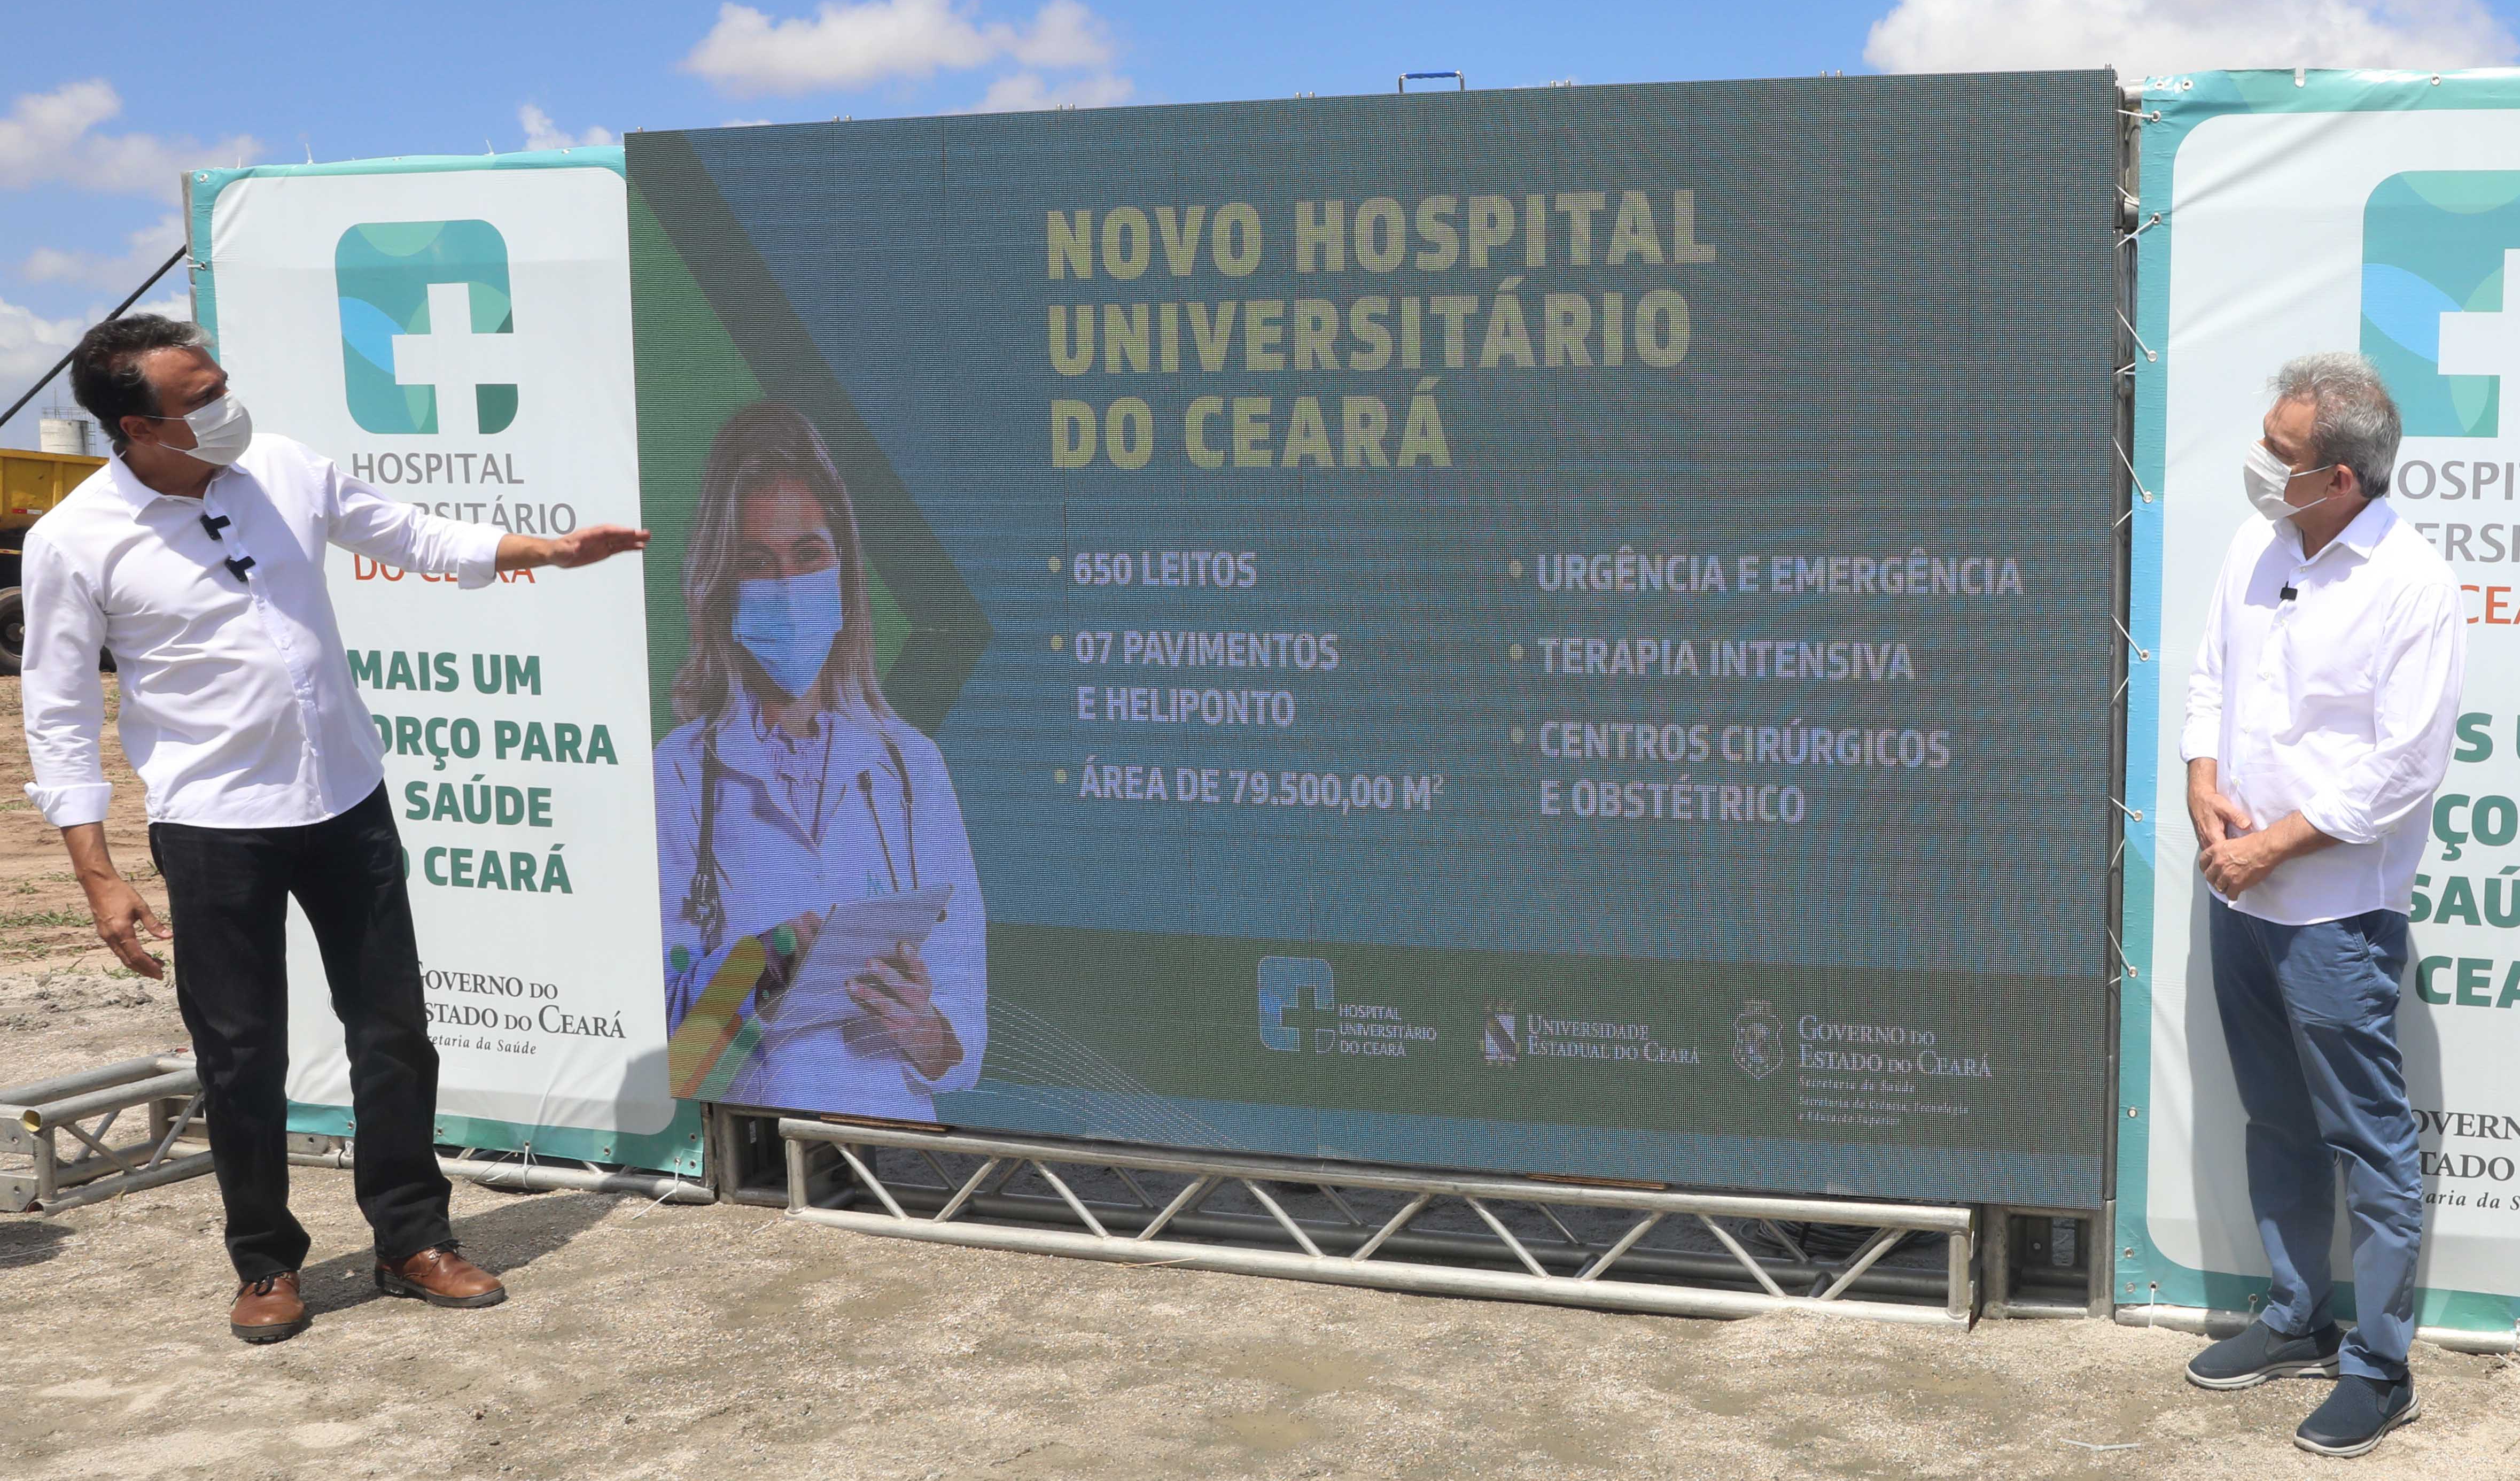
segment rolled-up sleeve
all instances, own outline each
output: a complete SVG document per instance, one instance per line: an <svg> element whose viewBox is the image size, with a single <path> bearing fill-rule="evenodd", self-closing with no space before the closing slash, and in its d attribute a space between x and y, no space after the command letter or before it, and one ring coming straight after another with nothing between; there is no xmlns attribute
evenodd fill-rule
<svg viewBox="0 0 2520 1481"><path fill-rule="evenodd" d="M2200 641L2189 676L2181 746L2182 760L2219 759L2224 701L2225 594L2230 577L2228 557L2225 569L2218 574L2202 625Z"/></svg>
<svg viewBox="0 0 2520 1481"><path fill-rule="evenodd" d="M2455 587L2444 582L2408 591L2390 613L2379 661L2380 677L2374 699L2374 740L2372 748L2301 807L2303 819L2324 835L2352 845L2375 841L2423 805L2447 775L2463 680L2465 626Z"/></svg>
<svg viewBox="0 0 2520 1481"><path fill-rule="evenodd" d="M498 547L504 532L495 526L448 519L388 497L326 460L324 467L324 498L330 542L385 564L428 573L455 575L462 589L485 586L495 577Z"/></svg>
<svg viewBox="0 0 2520 1481"><path fill-rule="evenodd" d="M22 563L25 626L22 658L22 717L33 780L23 790L49 824L64 829L105 820L112 790L102 770L101 742L105 709L98 655L105 643L106 617L90 584L44 534L40 520L27 537Z"/></svg>

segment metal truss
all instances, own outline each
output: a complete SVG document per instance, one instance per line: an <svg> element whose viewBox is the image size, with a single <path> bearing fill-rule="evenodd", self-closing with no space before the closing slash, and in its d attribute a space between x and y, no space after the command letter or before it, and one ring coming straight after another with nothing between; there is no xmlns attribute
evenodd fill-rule
<svg viewBox="0 0 2520 1481"><path fill-rule="evenodd" d="M193 1059L172 1055L136 1058L44 1081L0 1090L0 1212L68 1209L208 1173L211 1159L206 1149L174 1156L177 1144L196 1129L202 1103L202 1086ZM115 1126L136 1109L146 1129L140 1138L114 1142ZM72 1139L65 1158L61 1137Z"/></svg>
<svg viewBox="0 0 2520 1481"><path fill-rule="evenodd" d="M919 1126L782 1118L790 1217L866 1234L941 1243L1304 1279L1353 1286L1685 1316L1734 1318L1786 1310L1909 1324L1966 1325L1976 1307L1975 1215L1968 1207L1676 1191L1654 1187L1423 1171L1292 1158L971 1134ZM1869 1231L1844 1257L1822 1258L1785 1227L1804 1220ZM1946 1241L1940 1269L1880 1263L1916 1237Z"/></svg>

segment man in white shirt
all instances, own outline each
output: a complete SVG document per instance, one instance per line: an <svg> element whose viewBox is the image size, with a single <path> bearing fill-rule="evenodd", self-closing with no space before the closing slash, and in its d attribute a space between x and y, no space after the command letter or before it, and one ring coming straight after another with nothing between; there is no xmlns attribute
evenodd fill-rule
<svg viewBox="0 0 2520 1481"><path fill-rule="evenodd" d="M2402 430L2398 412L2370 362L2353 354L2313 354L2288 363L2273 381L2274 402L2244 461L2244 489L2262 516L2235 536L2211 598L2188 695L2182 750L2209 908L2216 999L2245 1111L2248 1194L2273 1274L2266 1308L2248 1329L2198 1354L2187 1373L2201 1387L2231 1390L2288 1375L2340 1374L2334 1391L2295 1433L2298 1446L2323 1455L2360 1456L2419 1412L2408 1370L2423 1204L2414 1127L2394 1025L2416 869L2427 835L2430 797L2447 771L2463 671L2464 624L2456 579L2440 555L2385 502ZM2351 1223L2357 1330L2343 1337L2330 1315L2334 1185L2341 1163Z"/></svg>
<svg viewBox="0 0 2520 1481"><path fill-rule="evenodd" d="M163 970L143 940L171 936L111 860L102 825L111 791L99 762L104 708L98 651L113 652L121 684L120 739L147 790L151 841L173 918L178 1000L202 1072L229 1251L241 1281L230 1329L249 1343L284 1340L308 1324L296 1277L310 1240L288 1209L286 907L293 896L313 927L348 1050L356 1130L356 1197L375 1233L379 1288L442 1306L484 1307L505 1298L500 1281L457 1255L432 1143L438 1062L428 1032L399 840L382 778L381 742L354 686L323 578L327 544L478 588L502 570L585 564L646 546L647 531L595 525L548 541L442 519L383 496L298 443L254 431L198 326L146 315L106 321L87 332L70 363L74 395L112 438L116 456L30 529L24 549L23 716L34 779L26 792L62 835L103 938L127 966L154 979Z"/></svg>

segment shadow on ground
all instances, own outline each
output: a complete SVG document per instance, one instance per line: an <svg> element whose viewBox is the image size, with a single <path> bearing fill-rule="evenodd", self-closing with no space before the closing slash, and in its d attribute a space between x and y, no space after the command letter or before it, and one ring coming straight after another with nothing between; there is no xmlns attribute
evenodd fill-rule
<svg viewBox="0 0 2520 1481"><path fill-rule="evenodd" d="M466 1258L502 1277L558 1250L602 1220L623 1195L587 1192L521 1193L493 1209L455 1221L454 1233ZM382 1297L373 1280L374 1251L363 1250L307 1267L301 1274L301 1289L311 1313L340 1312ZM5 1260L5 1246L0 1246L0 1260Z"/></svg>
<svg viewBox="0 0 2520 1481"><path fill-rule="evenodd" d="M66 1225L50 1222L16 1222L0 1223L0 1270L42 1263L61 1254L72 1231Z"/></svg>

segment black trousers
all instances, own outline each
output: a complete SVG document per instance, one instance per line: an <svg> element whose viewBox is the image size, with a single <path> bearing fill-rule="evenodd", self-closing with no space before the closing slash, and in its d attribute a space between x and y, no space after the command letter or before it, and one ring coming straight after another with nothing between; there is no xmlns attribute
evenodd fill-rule
<svg viewBox="0 0 2520 1481"><path fill-rule="evenodd" d="M399 840L387 791L383 785L342 815L315 825L256 830L152 824L151 850L164 880L171 912L178 1000L203 1081L214 1169L225 1207L227 1247L240 1279L248 1280L299 1269L310 1238L289 1210L287 1146L288 986L285 952L288 900L296 899L317 937L335 1013L343 1023L353 1095L356 1196L382 1258L397 1260L449 1240L449 1184L437 1168L433 1143L438 1058L429 1035Z"/></svg>

